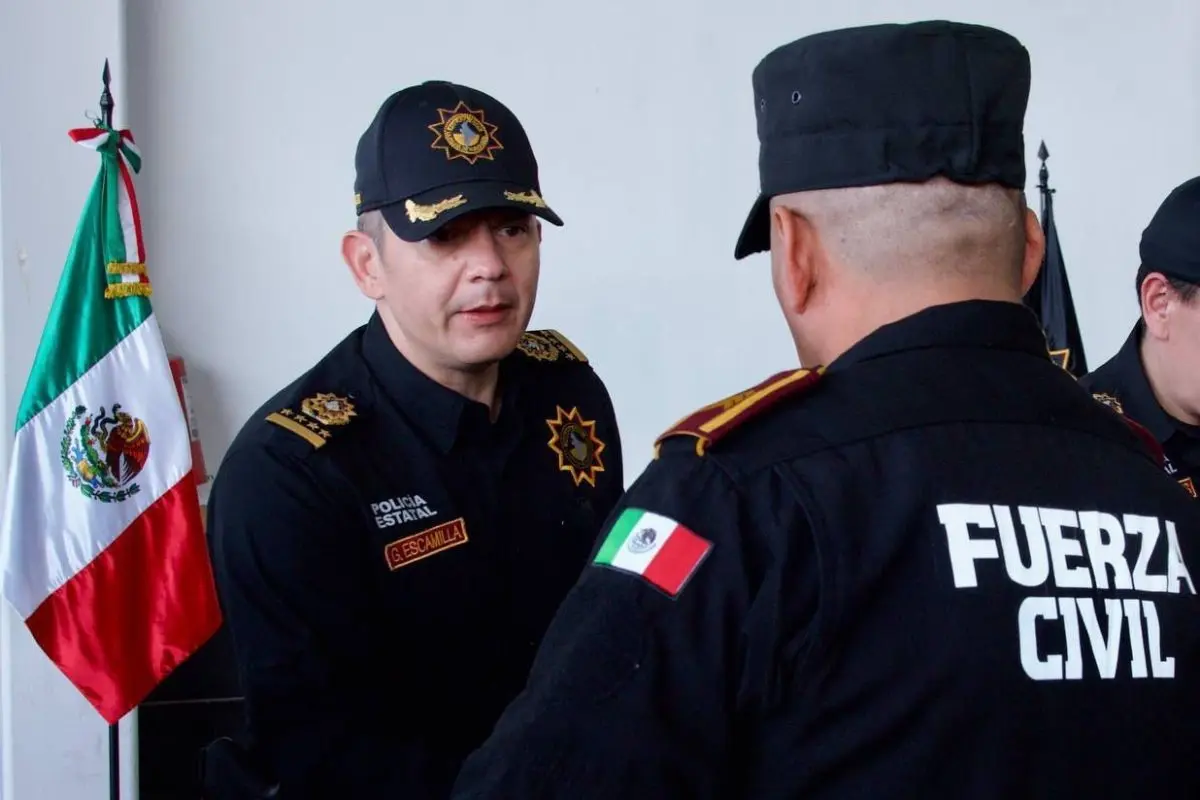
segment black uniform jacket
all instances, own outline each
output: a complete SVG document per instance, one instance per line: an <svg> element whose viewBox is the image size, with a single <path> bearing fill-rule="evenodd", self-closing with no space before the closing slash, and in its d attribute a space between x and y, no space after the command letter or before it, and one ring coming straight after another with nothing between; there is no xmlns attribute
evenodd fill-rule
<svg viewBox="0 0 1200 800"><path fill-rule="evenodd" d="M1090 390L1096 398L1140 423L1158 440L1166 456L1164 468L1195 499L1200 489L1200 427L1189 425L1173 418L1161 407L1143 369L1139 346L1144 327L1140 320L1115 356L1097 369L1080 379L1080 383ZM1196 368L1188 365L1180 365L1181 369Z"/></svg>
<svg viewBox="0 0 1200 800"><path fill-rule="evenodd" d="M683 421L661 440L661 452L619 503L590 567L565 600L540 649L527 690L507 709L489 740L465 762L453 798L718 799L1195 797L1200 790L1200 605L1191 571L1200 567L1200 532L1195 503L1164 473L1147 440L1049 360L1044 337L1029 311L1016 304L979 301L930 308L872 333L824 370L788 372Z"/></svg>
<svg viewBox="0 0 1200 800"><path fill-rule="evenodd" d="M601 525L623 489L621 448L610 396L586 359L566 338L551 331L531 332L501 365L502 409L493 425L484 407L434 383L398 354L377 315L251 416L229 449L215 480L209 504L209 534L222 605L234 641L251 734L279 778L281 798L445 797L462 757L485 738L497 716L522 686L537 646L557 606L583 569Z"/></svg>

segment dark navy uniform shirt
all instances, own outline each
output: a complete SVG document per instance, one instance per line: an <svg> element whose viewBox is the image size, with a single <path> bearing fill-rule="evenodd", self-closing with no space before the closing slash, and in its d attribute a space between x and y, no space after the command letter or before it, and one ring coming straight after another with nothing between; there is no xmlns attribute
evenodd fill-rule
<svg viewBox="0 0 1200 800"><path fill-rule="evenodd" d="M1146 439L1049 360L1043 335L1030 313L1018 305L979 301L936 307L877 330L820 373L788 373L682 423L621 501L589 567L553 621L532 671L530 687L508 708L488 742L465 762L453 798L656 798L981 798L1191 797L1199 792L1200 612L1194 577L1200 558L1196 505L1167 478Z"/></svg>
<svg viewBox="0 0 1200 800"><path fill-rule="evenodd" d="M1165 469L1195 499L1200 489L1200 427L1189 425L1172 417L1162 408L1154 394L1144 371L1140 354L1140 342L1144 326L1140 320L1114 358L1079 380L1096 398L1140 423L1160 442L1166 457Z"/></svg>
<svg viewBox="0 0 1200 800"><path fill-rule="evenodd" d="M623 489L621 447L609 395L582 354L555 332L527 332L518 350L501 363L502 408L494 425L485 407L430 381L397 352L377 315L251 417L222 461L209 502L209 532L220 596L235 645L252 735L272 763L285 798L445 797L462 757L486 737L495 719L523 684L537 646L559 602L581 572L603 521Z"/></svg>

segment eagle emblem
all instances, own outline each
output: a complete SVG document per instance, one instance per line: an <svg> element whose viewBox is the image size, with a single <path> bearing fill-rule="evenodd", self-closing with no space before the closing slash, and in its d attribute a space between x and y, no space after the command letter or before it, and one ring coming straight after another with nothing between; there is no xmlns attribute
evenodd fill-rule
<svg viewBox="0 0 1200 800"><path fill-rule="evenodd" d="M95 414L82 405L77 406L65 424L60 447L62 464L70 483L86 497L104 502L121 502L138 493L141 487L133 481L143 470L149 457L151 442L148 427L144 421L123 410L119 403L114 403L108 411L103 405Z"/></svg>

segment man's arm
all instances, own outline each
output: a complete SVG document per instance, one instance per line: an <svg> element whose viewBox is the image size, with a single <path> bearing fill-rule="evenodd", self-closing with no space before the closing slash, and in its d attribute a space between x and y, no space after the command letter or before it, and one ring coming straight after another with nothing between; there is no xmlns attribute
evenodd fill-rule
<svg viewBox="0 0 1200 800"><path fill-rule="evenodd" d="M281 794L290 797L373 797L391 789L404 798L444 797L456 765L444 763L422 746L420 731L406 727L405 720L387 714L402 665L384 663L377 650L368 569L350 519L344 518L326 493L337 488L320 485L305 460L246 448L229 457L222 466L209 501L209 532L216 577L226 621L230 628L253 731L281 783Z"/></svg>
<svg viewBox="0 0 1200 800"><path fill-rule="evenodd" d="M753 513L727 476L709 459L670 453L652 465L628 491L610 517L593 561L565 600L540 649L526 690L510 705L487 742L466 761L452 798L653 798L657 799L727 797L732 729L738 701L742 630L764 555L744 532L755 525Z"/></svg>

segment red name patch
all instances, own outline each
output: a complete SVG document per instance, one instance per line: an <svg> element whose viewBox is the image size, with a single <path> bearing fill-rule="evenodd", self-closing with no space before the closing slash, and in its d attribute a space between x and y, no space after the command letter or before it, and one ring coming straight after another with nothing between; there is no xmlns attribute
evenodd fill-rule
<svg viewBox="0 0 1200 800"><path fill-rule="evenodd" d="M467 543L468 539L463 518L458 518L418 533L404 537L386 545L384 553L389 569L395 570L445 550Z"/></svg>

